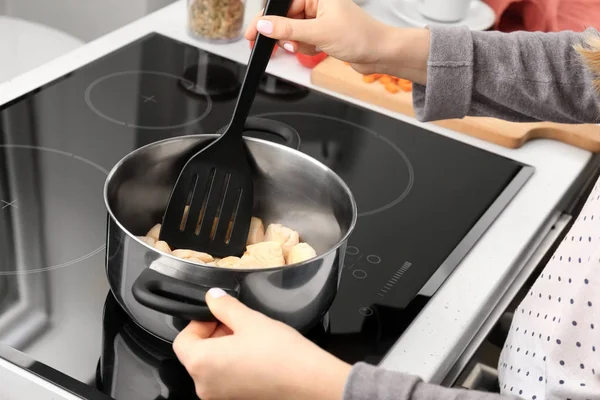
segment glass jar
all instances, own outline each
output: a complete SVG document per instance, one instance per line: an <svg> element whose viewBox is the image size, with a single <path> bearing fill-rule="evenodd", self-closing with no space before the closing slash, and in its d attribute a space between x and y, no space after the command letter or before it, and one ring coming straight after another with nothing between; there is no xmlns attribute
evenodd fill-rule
<svg viewBox="0 0 600 400"><path fill-rule="evenodd" d="M243 34L244 17L245 13L245 4L244 0L187 0L187 14L188 32L192 37L208 41L219 42L232 42L240 39Z"/></svg>

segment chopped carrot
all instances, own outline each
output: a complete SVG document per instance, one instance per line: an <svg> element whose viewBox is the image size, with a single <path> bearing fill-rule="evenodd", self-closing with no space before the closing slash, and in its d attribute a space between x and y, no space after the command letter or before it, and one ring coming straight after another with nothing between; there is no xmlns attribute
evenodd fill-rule
<svg viewBox="0 0 600 400"><path fill-rule="evenodd" d="M397 93L401 91L406 92L412 92L412 82L408 80L399 78L391 75L383 74L363 74L362 80L367 83L372 83L378 81L383 85L388 92L393 93ZM348 65L350 64L344 61L344 64Z"/></svg>
<svg viewBox="0 0 600 400"><path fill-rule="evenodd" d="M399 92L400 91L400 87L392 82L389 83L385 85L385 87L386 90L394 94Z"/></svg>
<svg viewBox="0 0 600 400"><path fill-rule="evenodd" d="M388 75L383 75L379 80L379 82L385 85L389 83L393 82L393 78L392 77Z"/></svg>
<svg viewBox="0 0 600 400"><path fill-rule="evenodd" d="M413 91L412 90L412 82L408 80L402 79L401 78L398 82L398 85L402 91L409 92Z"/></svg>

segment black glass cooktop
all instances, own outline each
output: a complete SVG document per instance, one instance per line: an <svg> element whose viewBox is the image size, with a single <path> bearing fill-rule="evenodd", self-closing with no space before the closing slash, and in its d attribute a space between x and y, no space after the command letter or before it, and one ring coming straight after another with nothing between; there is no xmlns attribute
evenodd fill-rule
<svg viewBox="0 0 600 400"><path fill-rule="evenodd" d="M1 107L0 111L0 342L18 349L31 358L92 387L98 387L117 399L155 399L160 389L164 399L188 386L171 389L151 372L157 364L172 365L164 382L178 382L183 372L168 353L168 347L136 328L111 299L104 269L106 213L101 196L107 172L127 153L150 142L181 135L216 132L227 124L246 67L154 33ZM355 194L360 214L355 232L350 239L339 293L325 321L307 336L345 361L379 363L436 290L532 173L529 167L386 116L267 75L256 98L252 114L286 123L299 133L301 150L325 163L344 178ZM255 133L251 134L283 142L283 138Z"/></svg>

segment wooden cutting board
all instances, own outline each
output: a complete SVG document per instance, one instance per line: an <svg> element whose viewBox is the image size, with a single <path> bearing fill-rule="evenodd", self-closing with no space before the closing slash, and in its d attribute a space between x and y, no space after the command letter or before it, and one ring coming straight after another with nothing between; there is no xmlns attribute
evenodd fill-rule
<svg viewBox="0 0 600 400"><path fill-rule="evenodd" d="M544 138L553 139L593 152L600 152L600 126L592 124L562 124L542 122L538 123L515 123L487 117L466 117L462 119L452 119L433 122L440 126L482 139L509 148L519 148L527 141L537 138ZM314 85L327 89L397 112L414 117L411 93L403 92L393 94L385 90L384 86L378 82L367 83L362 80L362 75L354 71L351 67L336 59L328 57L311 70L311 80Z"/></svg>

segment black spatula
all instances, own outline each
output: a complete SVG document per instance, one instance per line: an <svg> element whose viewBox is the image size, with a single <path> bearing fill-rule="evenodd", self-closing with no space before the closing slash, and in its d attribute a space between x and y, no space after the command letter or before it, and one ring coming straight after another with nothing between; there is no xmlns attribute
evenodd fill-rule
<svg viewBox="0 0 600 400"><path fill-rule="evenodd" d="M165 241L174 249L189 249L209 253L215 257L238 256L244 252L253 210L253 177L251 161L243 139L244 126L261 79L264 73L276 41L259 34L254 45L231 122L221 136L211 144L198 152L187 161L176 182L164 214L159 239ZM269 0L265 8L265 15L286 16L292 0Z"/></svg>

